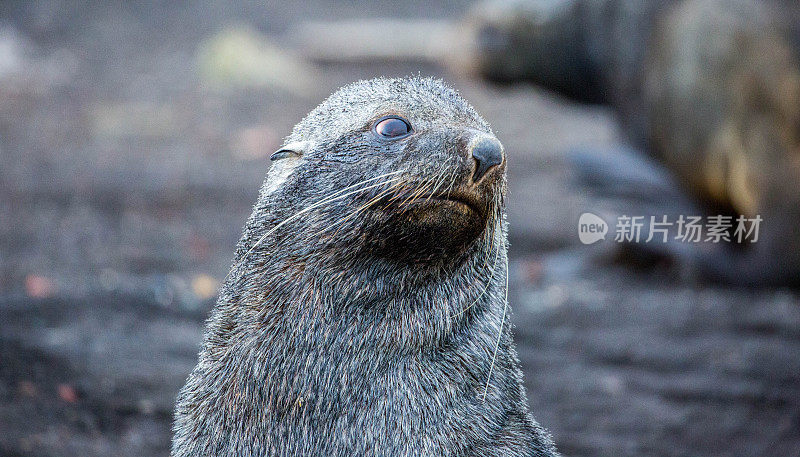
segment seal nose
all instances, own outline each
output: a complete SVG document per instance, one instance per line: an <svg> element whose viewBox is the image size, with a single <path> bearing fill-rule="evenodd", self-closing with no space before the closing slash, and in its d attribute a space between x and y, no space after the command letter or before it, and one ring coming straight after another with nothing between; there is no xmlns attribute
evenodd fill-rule
<svg viewBox="0 0 800 457"><path fill-rule="evenodd" d="M503 161L503 145L495 138L486 136L474 141L471 145L470 153L476 163L476 168L472 179L474 183L479 182L488 171L494 167L500 165Z"/></svg>

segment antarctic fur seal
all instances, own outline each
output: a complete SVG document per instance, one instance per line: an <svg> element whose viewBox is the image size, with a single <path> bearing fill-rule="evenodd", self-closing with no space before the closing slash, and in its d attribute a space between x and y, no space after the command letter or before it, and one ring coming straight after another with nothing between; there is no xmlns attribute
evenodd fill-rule
<svg viewBox="0 0 800 457"><path fill-rule="evenodd" d="M710 216L762 218L758 242L750 244L727 243L673 251L674 256L694 266L702 277L719 282L747 285L800 285L800 239L796 228L800 222L800 88L800 9L796 0L562 0L551 3L526 0L498 0L486 2L470 16L474 71L488 79L509 81L527 79L582 101L609 103L616 111L629 141L661 162ZM592 177L594 182L611 181L612 175ZM620 159L604 169L625 166Z"/></svg>
<svg viewBox="0 0 800 457"><path fill-rule="evenodd" d="M175 415L172 457L205 456L556 456L556 451L547 433L530 416L509 325L506 227L504 211L506 156L489 126L458 93L434 78L363 80L340 89L305 117L273 156L274 161L238 245L232 267L208 323L198 363L179 394Z"/></svg>

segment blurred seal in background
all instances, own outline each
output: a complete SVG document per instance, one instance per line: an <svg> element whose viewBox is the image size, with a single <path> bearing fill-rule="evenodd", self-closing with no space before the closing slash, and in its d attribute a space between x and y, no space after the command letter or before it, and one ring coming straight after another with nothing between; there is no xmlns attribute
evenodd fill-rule
<svg viewBox="0 0 800 457"><path fill-rule="evenodd" d="M800 5L790 1L718 0L654 1L600 0L518 1L491 1L475 7L466 20L464 70L490 80L504 82L528 80L580 101L608 103L616 109L629 141L665 165L709 214L762 216L760 241L746 246L704 246L693 251L682 250L708 279L741 284L799 284L800 272L800 126ZM594 176L594 182L603 182L603 177Z"/></svg>

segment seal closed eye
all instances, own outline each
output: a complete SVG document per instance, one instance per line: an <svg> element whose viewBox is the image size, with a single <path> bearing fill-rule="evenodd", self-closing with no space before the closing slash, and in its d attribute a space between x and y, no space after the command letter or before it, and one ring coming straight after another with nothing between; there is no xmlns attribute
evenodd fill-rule
<svg viewBox="0 0 800 457"><path fill-rule="evenodd" d="M340 89L297 124L281 149L273 155L273 163L239 242L232 267L209 320L198 363L181 392L176 407L172 456L340 456L363 455L400 456L557 456L547 433L530 417L508 321L506 231L504 213L506 153L486 122L453 90L435 79L406 78L361 81Z"/></svg>

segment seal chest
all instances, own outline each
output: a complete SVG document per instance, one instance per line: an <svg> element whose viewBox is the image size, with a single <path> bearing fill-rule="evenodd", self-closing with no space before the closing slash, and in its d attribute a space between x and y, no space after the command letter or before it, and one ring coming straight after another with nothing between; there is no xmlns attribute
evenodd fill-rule
<svg viewBox="0 0 800 457"><path fill-rule="evenodd" d="M273 163L238 245L234 262L209 320L198 363L180 393L175 414L172 456L319 456L557 455L549 437L530 416L508 323L506 233L504 213L506 154L490 127L459 94L438 80L421 78L381 79L353 83L336 92L303 119L273 156Z"/></svg>

